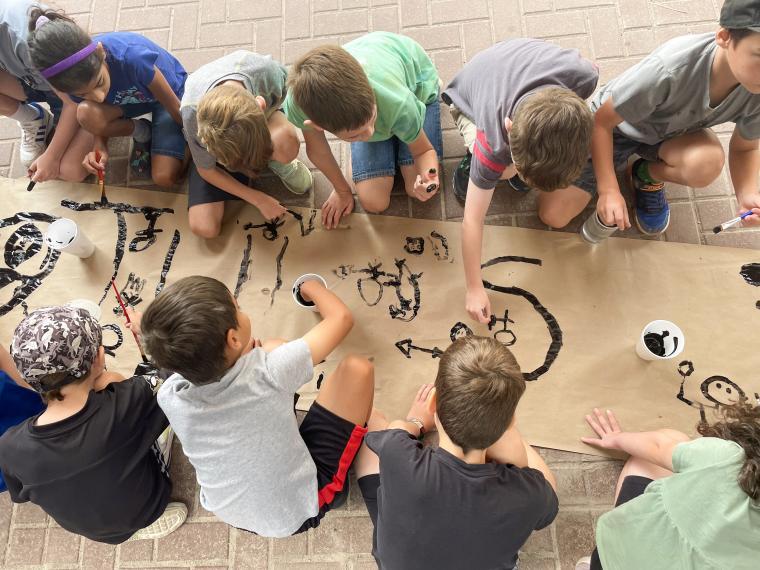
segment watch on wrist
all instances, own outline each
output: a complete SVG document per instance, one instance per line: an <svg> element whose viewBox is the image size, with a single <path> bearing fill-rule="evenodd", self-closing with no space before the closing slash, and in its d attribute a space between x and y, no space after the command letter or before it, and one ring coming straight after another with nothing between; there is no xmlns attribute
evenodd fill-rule
<svg viewBox="0 0 760 570"><path fill-rule="evenodd" d="M419 435L418 439L422 439L426 431L424 425L424 424L420 419L412 417L406 419L407 422L415 424L419 429Z"/></svg>

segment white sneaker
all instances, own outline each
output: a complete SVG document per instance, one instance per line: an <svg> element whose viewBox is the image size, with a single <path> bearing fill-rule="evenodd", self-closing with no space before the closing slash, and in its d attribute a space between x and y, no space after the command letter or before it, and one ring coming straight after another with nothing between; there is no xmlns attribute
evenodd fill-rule
<svg viewBox="0 0 760 570"><path fill-rule="evenodd" d="M156 442L164 459L164 461L167 467L171 464L172 442L173 442L174 434L173 429L169 425L158 438Z"/></svg>
<svg viewBox="0 0 760 570"><path fill-rule="evenodd" d="M22 165L27 168L44 152L47 146L47 138L49 133L53 126L54 117L50 111L43 107L38 107L43 115L35 120L23 123L19 123L22 131L21 145L19 154Z"/></svg>
<svg viewBox="0 0 760 570"><path fill-rule="evenodd" d="M575 568L575 570L589 570L590 568L591 557L587 556L582 558L577 561Z"/></svg>
<svg viewBox="0 0 760 570"><path fill-rule="evenodd" d="M141 540L149 540L162 538L167 536L179 528L186 520L188 511L186 505L180 502L170 502L163 513L153 524L138 531L129 538L128 541Z"/></svg>

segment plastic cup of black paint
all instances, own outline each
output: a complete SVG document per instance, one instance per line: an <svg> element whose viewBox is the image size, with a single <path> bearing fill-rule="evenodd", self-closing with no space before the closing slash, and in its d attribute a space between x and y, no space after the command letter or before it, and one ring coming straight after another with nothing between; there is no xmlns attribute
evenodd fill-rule
<svg viewBox="0 0 760 570"><path fill-rule="evenodd" d="M95 246L74 221L66 218L59 218L50 224L44 239L49 248L64 252L82 258L90 257L95 252Z"/></svg>
<svg viewBox="0 0 760 570"><path fill-rule="evenodd" d="M327 288L326 280L317 274L305 274L295 280L292 289L293 297L297 305L315 312L319 312L314 302L305 300L301 294L300 289L302 284L307 281L315 280L321 282L324 287Z"/></svg>
<svg viewBox="0 0 760 570"><path fill-rule="evenodd" d="M643 328L636 345L636 352L639 357L647 361L672 359L679 355L683 351L685 344L685 339L682 330L672 322L664 320L656 320L649 323Z"/></svg>

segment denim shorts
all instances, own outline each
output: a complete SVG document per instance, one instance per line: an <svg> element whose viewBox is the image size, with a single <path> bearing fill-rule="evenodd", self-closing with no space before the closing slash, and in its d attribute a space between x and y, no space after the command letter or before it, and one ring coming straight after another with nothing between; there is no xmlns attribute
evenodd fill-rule
<svg viewBox="0 0 760 570"><path fill-rule="evenodd" d="M22 81L21 83L26 97L26 102L44 103L48 104L56 122L60 116L63 104L60 98L57 97L53 91L43 91L34 88Z"/></svg>
<svg viewBox="0 0 760 570"><path fill-rule="evenodd" d="M181 160L185 158L186 142L180 125L175 122L171 115L159 101L149 103L141 103L120 105L124 118L130 119L147 114L152 114L152 127L151 154L169 156Z"/></svg>
<svg viewBox="0 0 760 570"><path fill-rule="evenodd" d="M396 137L392 137L384 141L351 143L352 179L356 182L382 177L393 177L396 172L396 165L401 166L413 164L414 160L408 146ZM440 161L443 156L442 134L440 120L440 104L437 98L434 102L429 103L426 107L423 129L436 152Z"/></svg>
<svg viewBox="0 0 760 570"><path fill-rule="evenodd" d="M662 142L652 145L633 140L628 138L615 129L613 132L613 158L614 166L616 171L626 164L629 158L635 154L648 161L659 161L659 149ZM574 185L594 196L597 194L597 182L591 159L589 159L580 176L573 184Z"/></svg>

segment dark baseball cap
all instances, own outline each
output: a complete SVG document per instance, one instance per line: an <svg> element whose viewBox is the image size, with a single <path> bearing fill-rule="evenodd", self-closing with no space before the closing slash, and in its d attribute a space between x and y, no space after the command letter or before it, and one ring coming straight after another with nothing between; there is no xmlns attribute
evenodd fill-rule
<svg viewBox="0 0 760 570"><path fill-rule="evenodd" d="M725 0L721 12L719 24L724 28L739 29L749 29L755 32L760 32L760 0Z"/></svg>

